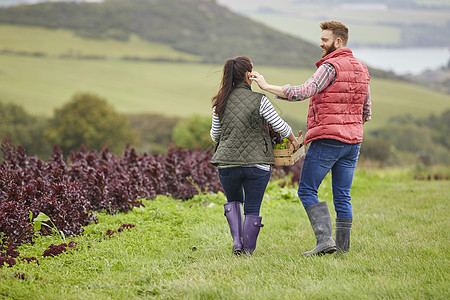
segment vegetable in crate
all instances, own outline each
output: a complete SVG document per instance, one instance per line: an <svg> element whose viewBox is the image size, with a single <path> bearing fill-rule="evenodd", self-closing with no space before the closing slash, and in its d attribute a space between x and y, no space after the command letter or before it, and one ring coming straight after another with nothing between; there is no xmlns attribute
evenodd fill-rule
<svg viewBox="0 0 450 300"><path fill-rule="evenodd" d="M287 142L290 140L286 138L283 138L281 143L275 144L273 147L273 149L286 149L287 147L286 141Z"/></svg>
<svg viewBox="0 0 450 300"><path fill-rule="evenodd" d="M288 141L287 137L283 139L279 133L273 130L273 128L270 123L269 125L268 123L269 129L269 135L271 139L272 145L274 149L284 149L286 148L286 141ZM284 148L282 146L284 143Z"/></svg>

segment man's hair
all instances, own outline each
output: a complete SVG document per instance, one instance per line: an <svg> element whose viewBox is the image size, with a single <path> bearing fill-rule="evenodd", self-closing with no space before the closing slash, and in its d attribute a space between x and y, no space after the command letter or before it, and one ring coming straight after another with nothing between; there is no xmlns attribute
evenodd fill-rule
<svg viewBox="0 0 450 300"><path fill-rule="evenodd" d="M321 23L320 24L320 28L323 30L331 30L333 34L337 37L341 38L342 41L344 46L348 45L347 44L349 35L348 34L348 29L346 25L338 21L326 21Z"/></svg>

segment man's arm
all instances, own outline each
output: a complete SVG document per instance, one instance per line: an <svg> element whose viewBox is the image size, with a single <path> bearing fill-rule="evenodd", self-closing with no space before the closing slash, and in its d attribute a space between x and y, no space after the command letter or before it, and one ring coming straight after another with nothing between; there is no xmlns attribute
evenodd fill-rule
<svg viewBox="0 0 450 300"><path fill-rule="evenodd" d="M257 72L252 72L250 79L254 80L259 86L263 90L271 93L275 95L283 100L294 101L299 101L307 99L315 95L323 90L327 87L334 81L336 74L334 67L330 64L322 64L317 70L304 84L297 86L286 85L282 86L269 85L265 80L263 76Z"/></svg>
<svg viewBox="0 0 450 300"><path fill-rule="evenodd" d="M287 97L284 93L281 86L271 85L270 85L265 81L264 76L260 74L257 72L252 72L250 76L250 79L256 82L261 89L268 92L273 94L279 97L285 98Z"/></svg>
<svg viewBox="0 0 450 300"><path fill-rule="evenodd" d="M369 87L365 102L364 101L363 112L363 123L367 122L371 120L371 102L370 87Z"/></svg>

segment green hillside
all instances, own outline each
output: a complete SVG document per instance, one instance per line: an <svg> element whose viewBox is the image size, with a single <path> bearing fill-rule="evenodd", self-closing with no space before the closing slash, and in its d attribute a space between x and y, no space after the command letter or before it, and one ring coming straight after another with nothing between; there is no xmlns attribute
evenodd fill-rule
<svg viewBox="0 0 450 300"><path fill-rule="evenodd" d="M98 59L113 58L120 59L124 58L133 59L162 59L169 60L200 61L203 59L199 56L175 50L168 45L146 41L133 34L127 41L123 41L112 39L99 40L83 38L74 34L72 31L61 29L48 29L40 27L36 27L12 25L6 25L0 24L0 52L7 53L25 55L58 57L63 58L94 58Z"/></svg>
<svg viewBox="0 0 450 300"><path fill-rule="evenodd" d="M321 54L320 48L303 40L279 32L266 26L234 13L224 7L217 5L215 1L195 0L166 0L162 1L140 0L109 0L102 3L69 3L49 2L32 5L24 5L4 8L0 8L0 24L31 26L53 29L64 29L72 31L78 36L95 40L108 40L127 41L135 35L142 40L165 45L178 51L201 57L203 62L212 63L222 62L227 58L242 55L251 56L255 63L302 67L311 66ZM46 43L41 39L41 43Z"/></svg>
<svg viewBox="0 0 450 300"><path fill-rule="evenodd" d="M0 101L22 104L29 113L50 116L55 108L60 107L69 100L75 92L92 92L104 97L122 113L158 113L170 116L186 117L196 113L207 115L211 113L210 99L217 91L221 77L222 65L163 62L144 62L117 60L67 60L45 57L29 57L0 54L0 76L2 84L0 91ZM373 106L373 121L365 126L369 131L384 126L391 117L408 113L418 117L425 117L432 113L438 114L450 107L450 96L433 92L433 91L406 83L381 79L373 79L371 87ZM274 84L301 84L313 73L312 69L280 68L255 65L255 69L262 73L268 81ZM305 122L308 102L294 103L272 100L282 117L289 121L293 120Z"/></svg>
<svg viewBox="0 0 450 300"><path fill-rule="evenodd" d="M267 28L235 14L211 1L191 0L174 1L126 0L109 0L102 4L74 3L45 3L0 9L0 101L19 104L32 114L50 116L55 108L61 107L77 92L92 92L107 99L119 111L126 114L147 113L157 113L169 116L186 117L196 113L207 115L211 114L210 99L217 91L221 75L223 61L227 58L238 55L247 55L252 58L256 69L262 73L271 84L301 84L313 73L313 64L320 56L320 52L309 55L309 50L320 51L317 47ZM379 79L387 74L372 69L373 121L366 126L368 130L380 128L393 116L408 114L423 117L450 108L450 96L441 94L403 82L392 79ZM307 103L291 103L273 100L274 104L281 115L298 131L306 119Z"/></svg>

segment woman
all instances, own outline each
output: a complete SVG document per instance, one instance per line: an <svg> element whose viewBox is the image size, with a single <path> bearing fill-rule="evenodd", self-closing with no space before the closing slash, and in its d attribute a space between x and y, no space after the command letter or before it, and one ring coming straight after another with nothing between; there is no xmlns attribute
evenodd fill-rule
<svg viewBox="0 0 450 300"><path fill-rule="evenodd" d="M233 240L233 253L239 255L243 252L251 255L256 246L256 242L261 226L260 206L271 175L271 166L274 162L271 140L269 134L268 123L283 137L287 137L293 144L296 151L300 146L292 131L291 127L279 117L269 100L263 94L251 91L252 80L249 78L253 70L253 64L248 57L239 56L233 59L228 59L224 65L222 82L218 94L212 98L213 112L212 126L210 134L213 141L217 142L215 153L211 161L213 165L218 166L219 178L228 202L224 205L225 213Z"/></svg>

